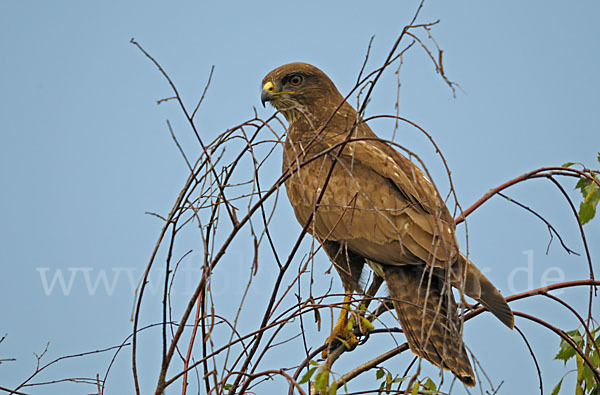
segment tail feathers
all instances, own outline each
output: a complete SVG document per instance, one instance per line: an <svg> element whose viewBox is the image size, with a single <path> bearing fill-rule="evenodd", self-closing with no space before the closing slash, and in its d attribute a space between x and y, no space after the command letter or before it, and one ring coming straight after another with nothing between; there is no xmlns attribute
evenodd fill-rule
<svg viewBox="0 0 600 395"><path fill-rule="evenodd" d="M474 374L462 340L456 306L452 292L447 288L443 290L443 283L438 277L425 275L422 268L415 266L383 266L386 283L393 301L396 312L410 348L414 353L439 367L449 369L464 383L469 386L475 386Z"/></svg>
<svg viewBox="0 0 600 395"><path fill-rule="evenodd" d="M512 330L514 327L514 316L512 311L506 301L497 288L482 274L482 278L480 279L481 291L480 298L476 299L488 310L498 318L504 324Z"/></svg>
<svg viewBox="0 0 600 395"><path fill-rule="evenodd" d="M462 255L461 256L459 268L466 263L467 267L466 274L466 281L462 285L465 293L479 302L509 328L513 330L514 324L514 316L512 311L498 289L490 282L480 270ZM452 284L457 288L461 289L460 281L456 281L457 284Z"/></svg>

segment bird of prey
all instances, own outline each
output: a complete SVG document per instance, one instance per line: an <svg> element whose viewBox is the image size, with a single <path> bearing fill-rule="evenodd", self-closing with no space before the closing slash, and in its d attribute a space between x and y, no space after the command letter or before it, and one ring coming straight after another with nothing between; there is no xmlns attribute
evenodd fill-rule
<svg viewBox="0 0 600 395"><path fill-rule="evenodd" d="M461 294L474 298L511 329L514 324L513 313L499 291L459 250L453 218L437 190L419 167L376 136L351 105L347 102L327 75L316 67L305 63L291 63L279 67L268 73L262 81L261 103L269 102L283 114L289 124L284 148L283 171L291 174L286 183L286 190L298 221L320 242L340 276L346 293L345 303L349 303L353 292L362 292L360 281L365 262L386 284L397 316L411 351L441 368L448 369L467 386L475 386L475 377L462 340L461 324L451 287L457 288ZM344 308L328 340L341 339L348 348L356 347L358 341L347 324L348 310Z"/></svg>

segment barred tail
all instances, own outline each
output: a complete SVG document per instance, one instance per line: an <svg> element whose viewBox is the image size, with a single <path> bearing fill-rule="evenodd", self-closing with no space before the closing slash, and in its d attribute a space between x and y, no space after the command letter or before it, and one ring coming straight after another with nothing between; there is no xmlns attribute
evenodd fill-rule
<svg viewBox="0 0 600 395"><path fill-rule="evenodd" d="M475 377L462 340L456 304L449 285L444 288L442 281L437 277L424 272L420 266L383 266L386 282L396 311L410 348L414 353L439 367L451 370L459 380L468 386L475 386Z"/></svg>

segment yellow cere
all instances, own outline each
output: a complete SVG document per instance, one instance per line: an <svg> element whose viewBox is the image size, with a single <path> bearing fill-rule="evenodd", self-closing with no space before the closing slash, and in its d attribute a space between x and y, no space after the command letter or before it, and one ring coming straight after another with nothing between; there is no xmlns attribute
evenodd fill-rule
<svg viewBox="0 0 600 395"><path fill-rule="evenodd" d="M273 93L274 89L274 84L270 81L269 81L264 84L263 89L268 92Z"/></svg>

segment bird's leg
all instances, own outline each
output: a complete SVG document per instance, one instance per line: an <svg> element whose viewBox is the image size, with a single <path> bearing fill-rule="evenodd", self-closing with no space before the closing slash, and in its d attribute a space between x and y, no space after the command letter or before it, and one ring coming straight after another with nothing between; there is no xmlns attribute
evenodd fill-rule
<svg viewBox="0 0 600 395"><path fill-rule="evenodd" d="M333 263L336 270L340 276L345 292L344 305L343 305L338 319L330 335L327 340L328 348L321 353L325 358L331 347L337 342L342 343L346 349L353 350L358 344L358 340L353 332L357 322L361 323L361 319L357 320L355 316L349 317L351 296L355 292L361 292L360 281L361 275L365 262L365 258L352 251L345 243L341 243L330 241L323 241L322 245L325 251Z"/></svg>
<svg viewBox="0 0 600 395"><path fill-rule="evenodd" d="M352 293L346 292L342 308L337 321L326 343L330 346L321 353L324 359L327 355L330 347L335 341L339 341L349 350L353 350L358 344L357 336L363 335L371 331L373 327L369 320L364 315L369 304L381 285L383 281L382 277L376 276L365 294L366 297L364 301L360 303L358 309L350 313L350 304Z"/></svg>
<svg viewBox="0 0 600 395"><path fill-rule="evenodd" d="M365 299L360 303L358 308L353 314L353 318L356 324L357 322L355 333L358 335L364 335L373 330L373 326L370 318L365 317L365 314L369 305L383 282L383 278L377 275L375 275L371 284L365 294Z"/></svg>
<svg viewBox="0 0 600 395"><path fill-rule="evenodd" d="M348 319L352 294L347 291L339 317L332 331L327 340L328 348L322 351L322 357L326 358L330 348L337 341L341 342L348 350L352 350L358 345L358 340L354 334L353 329L349 324L349 319Z"/></svg>

